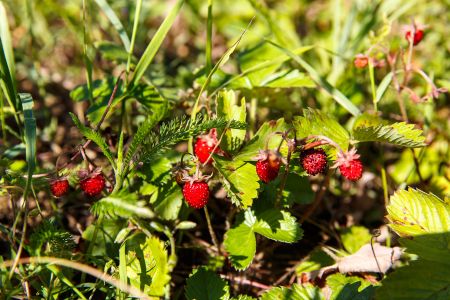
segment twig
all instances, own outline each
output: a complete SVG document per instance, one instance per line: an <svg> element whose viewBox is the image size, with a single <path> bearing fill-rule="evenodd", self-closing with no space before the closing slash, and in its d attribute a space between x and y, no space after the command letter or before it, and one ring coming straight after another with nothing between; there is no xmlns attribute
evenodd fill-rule
<svg viewBox="0 0 450 300"><path fill-rule="evenodd" d="M221 255L221 251L219 243L217 239L217 237L212 226L208 210L206 205L205 204L204 209L205 215L207 222L208 229L212 239L214 245L217 249L218 256L219 255Z"/></svg>
<svg viewBox="0 0 450 300"><path fill-rule="evenodd" d="M232 277L228 275L220 274L220 277L231 281L236 282L239 284L248 285L261 289L266 290L271 288L272 287L255 281L240 277Z"/></svg>

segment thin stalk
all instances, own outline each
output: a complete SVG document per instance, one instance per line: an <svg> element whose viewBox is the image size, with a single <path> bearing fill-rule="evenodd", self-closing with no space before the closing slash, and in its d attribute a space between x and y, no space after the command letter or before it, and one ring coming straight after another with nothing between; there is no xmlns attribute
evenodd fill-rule
<svg viewBox="0 0 450 300"><path fill-rule="evenodd" d="M136 2L136 6L134 20L132 35L131 40L130 49L129 49L127 62L126 69L127 79L129 74L131 66L131 60L134 50L134 49L136 38L140 17L142 5L143 0L137 0Z"/></svg>
<svg viewBox="0 0 450 300"><path fill-rule="evenodd" d="M388 187L387 181L386 170L384 166L382 166L381 171L381 176L383 189L383 193L385 202L385 206L387 206L389 204Z"/></svg>
<svg viewBox="0 0 450 300"><path fill-rule="evenodd" d="M377 112L377 108L376 91L376 86L375 82L374 69L373 61L370 57L368 61L369 71L369 75L371 84L372 98L374 108L375 112Z"/></svg>
<svg viewBox="0 0 450 300"><path fill-rule="evenodd" d="M209 212L208 211L207 206L204 206L205 217L206 217L208 229L212 239L213 243L217 249L218 254L221 255L221 251L220 246L217 239L215 232L214 232L210 218Z"/></svg>

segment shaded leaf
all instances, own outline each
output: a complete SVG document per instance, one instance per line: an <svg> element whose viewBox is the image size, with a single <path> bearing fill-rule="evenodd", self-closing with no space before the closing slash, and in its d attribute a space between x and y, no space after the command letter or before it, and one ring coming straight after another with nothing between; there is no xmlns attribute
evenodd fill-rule
<svg viewBox="0 0 450 300"><path fill-rule="evenodd" d="M187 280L187 284L185 290L185 297L190 300L226 300L230 298L229 287L226 281L220 278L215 272L209 271L204 268L199 268L195 270Z"/></svg>

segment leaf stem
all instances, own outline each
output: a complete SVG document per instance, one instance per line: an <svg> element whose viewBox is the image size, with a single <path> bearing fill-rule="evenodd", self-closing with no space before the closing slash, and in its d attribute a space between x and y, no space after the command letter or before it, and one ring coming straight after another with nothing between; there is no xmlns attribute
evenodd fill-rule
<svg viewBox="0 0 450 300"><path fill-rule="evenodd" d="M221 251L220 246L217 239L216 235L212 226L209 213L206 205L205 204L204 209L205 215L207 222L208 229L212 239L213 243L217 249L218 256L219 255L221 255Z"/></svg>

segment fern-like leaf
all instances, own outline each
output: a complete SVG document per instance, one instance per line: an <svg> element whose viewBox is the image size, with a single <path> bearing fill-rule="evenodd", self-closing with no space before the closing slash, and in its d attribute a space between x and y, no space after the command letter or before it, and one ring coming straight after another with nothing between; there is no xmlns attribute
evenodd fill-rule
<svg viewBox="0 0 450 300"><path fill-rule="evenodd" d="M35 255L40 255L43 246L45 245L45 249L46 255L61 257L65 257L69 256L71 252L75 247L76 245L71 234L64 230L58 228L54 223L47 220L44 220L38 227L30 236L30 242L29 246L31 251Z"/></svg>
<svg viewBox="0 0 450 300"><path fill-rule="evenodd" d="M144 121L139 127L129 147L123 163L123 166L127 167L138 150L147 136L157 123L162 119L165 114L167 110L167 102L166 104L161 106L160 110L155 112Z"/></svg>
<svg viewBox="0 0 450 300"><path fill-rule="evenodd" d="M116 165L111 151L108 146L104 138L96 131L95 131L91 128L84 126L79 120L73 113L69 113L74 123L86 139L91 140L96 144L97 144L105 156L109 161L114 169L116 169Z"/></svg>
<svg viewBox="0 0 450 300"><path fill-rule="evenodd" d="M102 215L106 215L112 218L116 218L120 217L125 218L135 217L148 218L153 218L155 215L151 210L140 203L136 194L130 194L122 191L116 194L109 195L108 197L103 198L95 203L91 208L91 212L97 216Z"/></svg>
<svg viewBox="0 0 450 300"><path fill-rule="evenodd" d="M184 116L180 118L176 118L169 122L161 125L159 132L151 132L145 140L143 145L137 153L133 161L143 161L147 162L152 160L157 155L163 151L180 142L188 139L201 133L209 130L213 128L223 128L228 127L234 129L245 129L247 125L245 123L233 120L234 121L228 121L223 118L211 119L207 119L201 116L192 121L189 120Z"/></svg>

